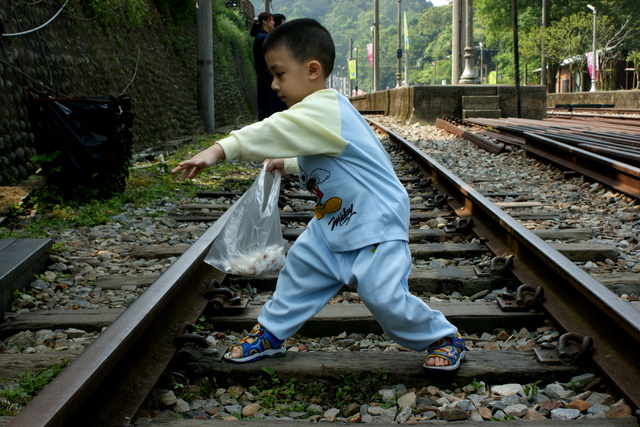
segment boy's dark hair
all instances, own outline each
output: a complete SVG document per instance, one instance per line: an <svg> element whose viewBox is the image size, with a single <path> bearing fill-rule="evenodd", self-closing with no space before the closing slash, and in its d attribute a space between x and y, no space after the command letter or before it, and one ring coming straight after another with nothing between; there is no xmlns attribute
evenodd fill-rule
<svg viewBox="0 0 640 427"><path fill-rule="evenodd" d="M272 30L263 42L263 49L265 53L279 48L287 48L295 60L301 63L313 59L319 61L321 65L326 77L330 75L334 66L335 54L335 46L331 36L327 30L319 23L313 19L306 18L288 21Z"/></svg>

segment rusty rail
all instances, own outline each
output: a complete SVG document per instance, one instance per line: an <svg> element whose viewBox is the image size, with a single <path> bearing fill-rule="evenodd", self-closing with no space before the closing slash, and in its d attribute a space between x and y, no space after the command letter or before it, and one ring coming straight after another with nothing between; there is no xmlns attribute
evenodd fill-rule
<svg viewBox="0 0 640 427"><path fill-rule="evenodd" d="M105 426L128 425L166 367L176 351L173 340L179 325L186 321L195 323L209 301L205 296L206 286L213 280L223 281L225 275L203 262L213 240L223 225L219 220L204 234L89 346L57 377L18 414L9 421L8 426L40 427L47 426Z"/></svg>
<svg viewBox="0 0 640 427"><path fill-rule="evenodd" d="M499 154L505 151L505 144L496 143L488 139L464 130L445 120L438 118L434 125L457 136L467 139L479 147L494 154Z"/></svg>
<svg viewBox="0 0 640 427"><path fill-rule="evenodd" d="M474 218L474 230L478 235L487 239L487 245L497 256L514 256L513 274L521 283L543 287L545 297L542 303L545 310L565 332L591 337L594 343L594 350L589 356L594 365L615 384L636 410L640 407L640 365L637 358L640 353L640 314L623 301L619 301L614 293L578 267L476 191L414 145L404 140L382 126L369 120L370 123L389 135L393 142L408 153L431 180L434 187L441 193L452 197L451 206L461 218Z"/></svg>
<svg viewBox="0 0 640 427"><path fill-rule="evenodd" d="M500 131L517 135L524 143L518 145L531 154L549 161L565 169L573 170L596 181L600 182L620 192L640 200L640 167L636 166L640 160L640 131L618 126L617 133L610 128L598 131L598 128L592 125L585 125L568 127L565 122L518 119L470 119L469 123L496 128ZM499 139L498 134L493 135Z"/></svg>

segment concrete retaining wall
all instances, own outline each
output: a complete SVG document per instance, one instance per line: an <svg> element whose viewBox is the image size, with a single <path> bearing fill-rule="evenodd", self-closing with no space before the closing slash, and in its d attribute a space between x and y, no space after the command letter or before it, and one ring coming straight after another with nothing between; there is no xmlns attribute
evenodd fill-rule
<svg viewBox="0 0 640 427"><path fill-rule="evenodd" d="M640 90L623 90L619 91L578 92L571 93L547 94L547 106L552 108L559 104L612 104L615 108L628 109L640 109Z"/></svg>
<svg viewBox="0 0 640 427"><path fill-rule="evenodd" d="M414 86L391 89L351 98L352 104L360 111L383 111L385 115L396 117L411 122L420 122L433 123L437 118L448 117L463 119L463 96L498 96L500 100L501 117L516 117L516 111L517 105L514 86L499 85L436 85L433 86ZM520 88L521 98L521 118L541 119L546 116L547 96L544 86L524 86Z"/></svg>

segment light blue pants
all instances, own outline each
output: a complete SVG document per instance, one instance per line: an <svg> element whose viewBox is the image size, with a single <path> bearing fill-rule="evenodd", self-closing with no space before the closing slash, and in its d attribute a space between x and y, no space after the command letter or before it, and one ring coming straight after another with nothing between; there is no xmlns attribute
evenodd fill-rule
<svg viewBox="0 0 640 427"><path fill-rule="evenodd" d="M387 335L397 343L412 350L423 351L432 343L444 337L454 337L458 329L448 321L440 311L430 309L426 303L411 294L408 289L408 278L411 268L411 255L406 241L390 241L352 251L338 253L330 251L312 224L301 234L288 252L285 267L281 270L273 298L265 304L258 317L258 322L279 339L288 339L309 319L319 312L345 283L355 285L360 298L373 315Z"/></svg>

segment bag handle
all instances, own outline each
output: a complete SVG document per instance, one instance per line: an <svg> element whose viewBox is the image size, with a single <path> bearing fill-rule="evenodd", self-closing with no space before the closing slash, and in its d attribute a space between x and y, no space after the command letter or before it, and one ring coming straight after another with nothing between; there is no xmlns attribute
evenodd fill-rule
<svg viewBox="0 0 640 427"><path fill-rule="evenodd" d="M265 162L257 180L258 186L258 193L257 197L261 207L260 212L262 216L268 216L272 214L272 209L277 209L277 203L280 191L281 175L279 170L275 169L271 172L266 172L267 163Z"/></svg>

